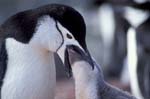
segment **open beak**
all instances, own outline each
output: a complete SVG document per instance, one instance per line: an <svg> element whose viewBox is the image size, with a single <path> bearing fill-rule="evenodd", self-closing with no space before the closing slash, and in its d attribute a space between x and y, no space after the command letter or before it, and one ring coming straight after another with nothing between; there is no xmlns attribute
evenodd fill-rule
<svg viewBox="0 0 150 99"><path fill-rule="evenodd" d="M87 50L82 51L84 50L78 47L79 46L71 45L67 45L65 53L65 59L64 63L66 67L66 69L70 78L72 75L72 71L71 67L73 64L74 63L78 61L87 61L90 65L93 70L94 68L94 64L90 54L89 55L89 51Z"/></svg>

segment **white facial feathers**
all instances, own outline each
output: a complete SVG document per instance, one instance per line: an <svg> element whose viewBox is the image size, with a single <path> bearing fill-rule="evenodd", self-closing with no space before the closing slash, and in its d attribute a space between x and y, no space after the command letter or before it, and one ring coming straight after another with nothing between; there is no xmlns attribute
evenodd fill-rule
<svg viewBox="0 0 150 99"><path fill-rule="evenodd" d="M30 43L35 46L39 46L43 48L52 52L56 52L56 51L59 47L63 41L63 39L61 35L57 29L56 26L56 22L51 17L47 15L48 16L44 16L39 19L36 29L36 33L34 35L33 39L31 39Z"/></svg>
<svg viewBox="0 0 150 99"><path fill-rule="evenodd" d="M56 20L56 21L49 16L47 15L48 16L44 16L39 19L36 29L36 31L33 37L30 42L33 46L39 47L43 47L42 48L52 52L57 52L60 57L62 61L63 62L64 62L64 58L65 50L67 45L75 45L82 49L83 49L79 44L77 40L76 41L72 34ZM55 22L57 21L57 23Z"/></svg>
<svg viewBox="0 0 150 99"><path fill-rule="evenodd" d="M78 42L69 31L65 28L59 23L58 24L57 23L58 27L62 33L63 39L64 39L63 43L60 47L57 52L63 63L64 63L64 57L67 44L68 45L75 45L82 49L83 51L83 49ZM70 37L67 36L68 34L69 36Z"/></svg>

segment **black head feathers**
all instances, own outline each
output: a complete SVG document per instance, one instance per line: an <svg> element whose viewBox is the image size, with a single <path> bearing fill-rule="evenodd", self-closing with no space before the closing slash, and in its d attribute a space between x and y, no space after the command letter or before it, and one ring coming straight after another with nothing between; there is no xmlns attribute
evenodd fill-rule
<svg viewBox="0 0 150 99"><path fill-rule="evenodd" d="M80 14L79 12L78 12L74 9L70 7L65 5L55 4L51 4L44 6L34 9L25 11L18 13L11 17L5 22L1 26L2 29L4 34L3 35L5 38L10 37L12 37L19 41L24 43L28 43L34 34L37 23L39 18L45 15L49 15L51 17L57 22L58 22L63 26L68 29L85 49L86 45L85 42L86 28L85 23L83 18Z"/></svg>

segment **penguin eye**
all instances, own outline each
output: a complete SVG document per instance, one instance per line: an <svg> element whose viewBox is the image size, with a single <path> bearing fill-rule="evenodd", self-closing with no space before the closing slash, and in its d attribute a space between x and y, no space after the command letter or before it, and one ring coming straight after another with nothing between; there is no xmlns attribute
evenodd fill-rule
<svg viewBox="0 0 150 99"><path fill-rule="evenodd" d="M73 37L69 34L68 33L66 34L67 38L72 39Z"/></svg>

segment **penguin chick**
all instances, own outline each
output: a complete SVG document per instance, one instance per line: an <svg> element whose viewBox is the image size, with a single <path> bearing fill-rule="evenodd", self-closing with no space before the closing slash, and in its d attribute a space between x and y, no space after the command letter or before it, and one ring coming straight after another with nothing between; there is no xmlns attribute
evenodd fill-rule
<svg viewBox="0 0 150 99"><path fill-rule="evenodd" d="M94 69L90 64L89 59L85 53L81 50L76 48L71 47L67 49L69 57L69 62L70 62L73 75L75 82L75 93L76 99L136 99L135 97L126 92L111 85L104 81L103 74L100 67L93 58Z"/></svg>

